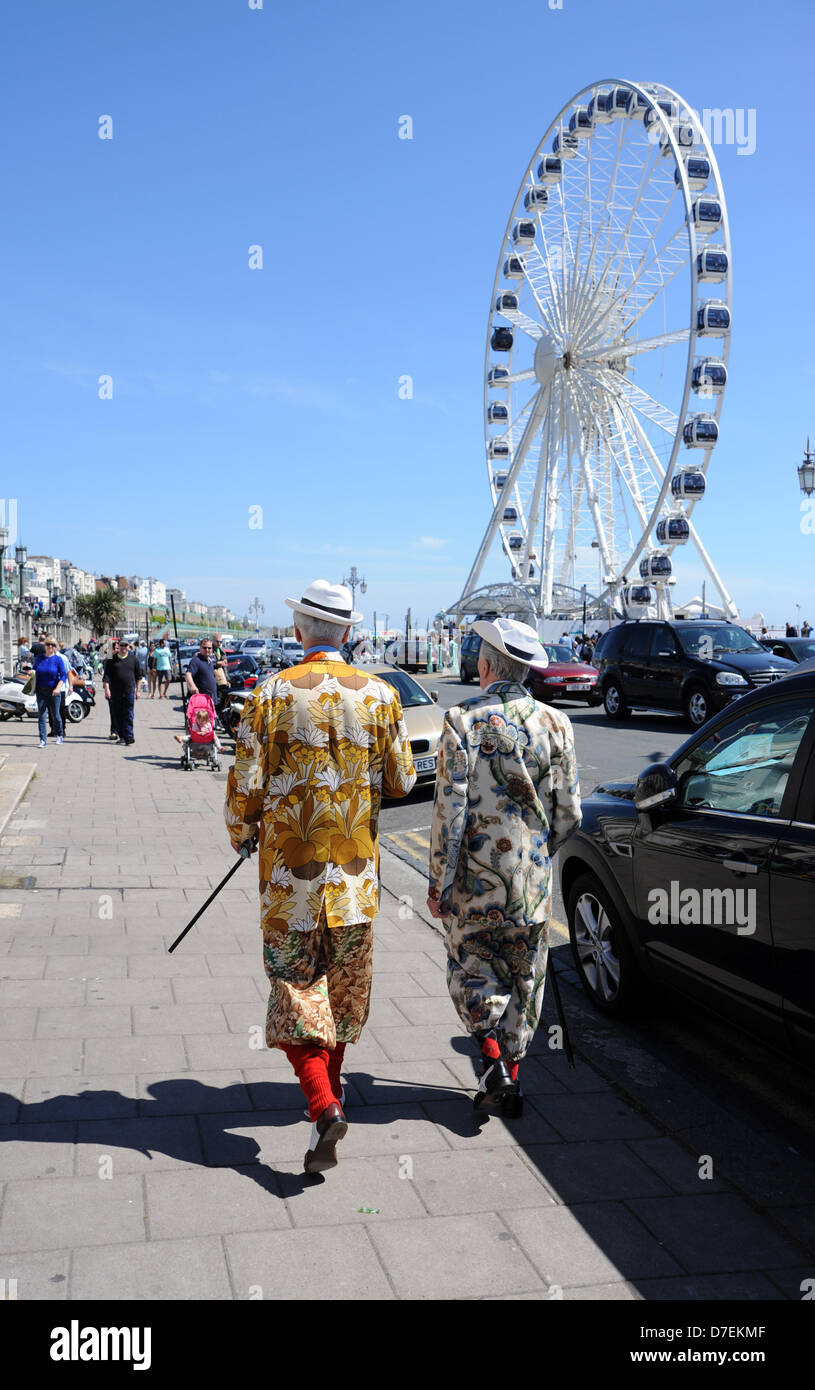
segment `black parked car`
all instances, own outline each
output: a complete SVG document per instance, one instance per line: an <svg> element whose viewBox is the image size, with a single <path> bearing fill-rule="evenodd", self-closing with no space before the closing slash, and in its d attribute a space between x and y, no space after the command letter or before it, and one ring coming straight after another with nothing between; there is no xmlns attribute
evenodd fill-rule
<svg viewBox="0 0 815 1390"><path fill-rule="evenodd" d="M574 957L584 987L599 1010L615 1016L639 1011L654 995L654 985L666 985L706 1004L775 1044L793 1047L801 1058L815 1061L815 671L797 674L746 695L682 745L667 763L650 766L635 781L601 784L583 803L583 825L561 850L559 870Z"/></svg>
<svg viewBox="0 0 815 1390"><path fill-rule="evenodd" d="M673 621L642 620L622 622L599 637L592 661L599 671L598 684L608 718L618 720L629 717L633 707L683 710L692 728L700 728L709 719L747 691L782 678L793 666L792 662L771 654L741 626L725 621Z"/></svg>
<svg viewBox="0 0 815 1390"><path fill-rule="evenodd" d="M462 683L467 683L471 680L478 680L477 663L482 639L477 634L471 632L464 636L461 643L460 662L460 679Z"/></svg>

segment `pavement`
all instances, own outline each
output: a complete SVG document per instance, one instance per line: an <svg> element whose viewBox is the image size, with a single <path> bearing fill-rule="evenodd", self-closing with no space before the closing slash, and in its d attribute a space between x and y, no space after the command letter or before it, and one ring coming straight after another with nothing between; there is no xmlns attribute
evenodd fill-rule
<svg viewBox="0 0 815 1390"><path fill-rule="evenodd" d="M182 723L175 704L141 699L136 707L136 743L126 750L108 742L105 709L97 709L62 745L36 748L36 724L0 726L0 756L38 766L0 841L0 1275L24 1300L519 1299L519 1300L799 1300L801 1282L813 1274L812 1226L766 1213L735 1179L707 1175L704 1097L685 1091L684 1125L653 1101L667 1082L646 1055L598 1047L562 946L555 954L569 1018L581 1019L573 1071L552 1028L551 993L531 1055L521 1068L527 1111L518 1123L492 1117L479 1126L472 1112L472 1045L457 1020L445 987L443 939L424 908L424 882L418 870L385 851L370 1023L345 1058L349 1128L338 1167L319 1179L301 1171L310 1128L288 1062L262 1042L267 987L262 967L255 877L244 865L174 955L166 948L234 861L221 818L226 774L179 768L174 734ZM811 1166L797 1201L811 1215Z"/></svg>

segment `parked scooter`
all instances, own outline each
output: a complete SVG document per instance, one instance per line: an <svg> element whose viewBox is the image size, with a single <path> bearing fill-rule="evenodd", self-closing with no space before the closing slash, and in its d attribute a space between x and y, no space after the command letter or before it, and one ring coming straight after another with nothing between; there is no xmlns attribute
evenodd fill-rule
<svg viewBox="0 0 815 1390"><path fill-rule="evenodd" d="M23 673L0 685L0 720L38 718L38 708L30 673ZM66 697L66 714L71 723L79 723L89 713L95 702L95 687L86 683L84 697L81 688L73 689Z"/></svg>

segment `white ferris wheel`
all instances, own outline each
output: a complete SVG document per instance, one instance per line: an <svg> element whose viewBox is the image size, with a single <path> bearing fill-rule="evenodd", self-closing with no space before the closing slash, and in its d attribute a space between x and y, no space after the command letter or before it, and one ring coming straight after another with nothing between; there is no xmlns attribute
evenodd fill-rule
<svg viewBox="0 0 815 1390"><path fill-rule="evenodd" d="M515 592L539 618L579 611L584 586L595 611L651 611L670 617L674 550L693 544L728 616L739 615L697 532L693 512L704 493L726 385L731 321L731 256L725 199L713 150L697 115L678 94L663 85L607 79L584 88L557 114L527 167L505 231L492 293L485 363L484 410L487 463L493 510L458 607L478 607L479 578L494 544L500 544L508 560Z"/></svg>

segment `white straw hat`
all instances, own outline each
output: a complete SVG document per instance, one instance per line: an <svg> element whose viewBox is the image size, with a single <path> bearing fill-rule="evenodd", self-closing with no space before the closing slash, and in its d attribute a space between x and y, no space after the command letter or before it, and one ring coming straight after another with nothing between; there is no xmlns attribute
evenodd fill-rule
<svg viewBox="0 0 815 1390"><path fill-rule="evenodd" d="M528 625L505 617L497 617L492 620L481 620L473 623L473 631L498 651L512 659L528 666L534 662L536 666L543 667L548 666L548 656L534 629Z"/></svg>
<svg viewBox="0 0 815 1390"><path fill-rule="evenodd" d="M320 579L309 585L300 599L285 598L285 602L294 612L337 624L341 627L357 624L362 621L363 614L352 610L352 595L350 589L342 585L332 585L327 581Z"/></svg>

